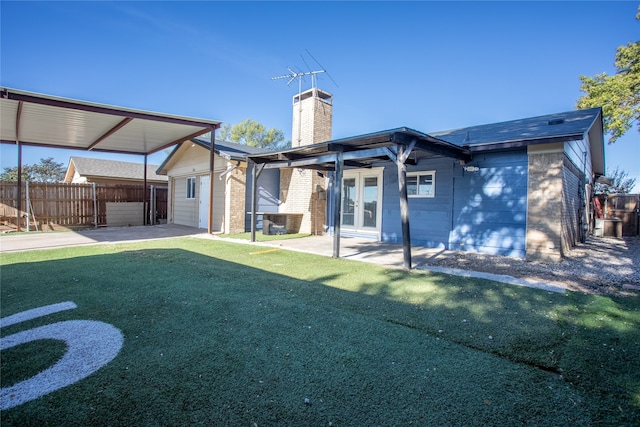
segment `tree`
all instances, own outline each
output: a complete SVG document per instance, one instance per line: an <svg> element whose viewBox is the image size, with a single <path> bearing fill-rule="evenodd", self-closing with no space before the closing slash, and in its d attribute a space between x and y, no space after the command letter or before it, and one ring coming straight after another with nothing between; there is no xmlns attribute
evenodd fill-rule
<svg viewBox="0 0 640 427"><path fill-rule="evenodd" d="M635 178L628 178L628 173L616 167L611 177L612 183L609 185L601 183L595 183L594 194L628 194L634 188L636 180Z"/></svg>
<svg viewBox="0 0 640 427"><path fill-rule="evenodd" d="M617 48L615 59L616 75L610 76L605 73L595 75L594 77L580 76L582 83L580 90L586 94L578 99L576 108L588 108L600 106L603 108L603 119L605 130L610 134L609 143L613 143L633 126L634 122L638 124L638 129L640 133L640 40ZM640 7L635 19L640 20Z"/></svg>
<svg viewBox="0 0 640 427"><path fill-rule="evenodd" d="M283 131L275 128L266 129L266 127L255 120L245 119L245 120L232 126L228 124L223 126L220 132L220 139L223 140L255 147L277 150L290 147L290 142L285 140Z"/></svg>
<svg viewBox="0 0 640 427"><path fill-rule="evenodd" d="M32 165L22 165L22 182L28 182L55 183L63 180L66 172L66 169L63 163L55 162L52 157L47 158L41 158L40 163ZM0 176L0 181L17 181L18 173L18 168L17 167L5 167L3 172Z"/></svg>

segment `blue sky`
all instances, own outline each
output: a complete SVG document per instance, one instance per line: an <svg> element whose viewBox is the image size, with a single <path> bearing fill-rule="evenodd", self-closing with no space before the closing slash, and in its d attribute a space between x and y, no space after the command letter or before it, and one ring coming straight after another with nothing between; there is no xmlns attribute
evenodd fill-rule
<svg viewBox="0 0 640 427"><path fill-rule="evenodd" d="M638 2L168 2L0 2L0 84L7 87L149 111L219 120L232 125L248 118L285 131L287 139L291 139L292 97L298 90L297 83L287 87L285 80L272 81L270 77L287 74L287 66L300 71L326 69L332 78L320 73L317 86L333 94L333 138L340 138L404 126L426 133L572 110L581 94L579 76L614 72L615 48L640 38L640 22L635 19ZM634 128L615 144L605 146L608 171L619 167L638 179L635 191L640 191L640 135ZM29 164L50 156L66 164L70 156L92 156L142 162L142 156L126 156L26 147L23 151L23 162ZM1 167L17 165L15 146L1 145ZM163 153L150 157L150 163L161 163Z"/></svg>

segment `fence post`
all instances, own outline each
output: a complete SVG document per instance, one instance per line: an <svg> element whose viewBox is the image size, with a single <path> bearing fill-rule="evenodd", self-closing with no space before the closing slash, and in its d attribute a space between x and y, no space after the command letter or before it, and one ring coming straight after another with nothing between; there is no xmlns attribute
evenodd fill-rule
<svg viewBox="0 0 640 427"><path fill-rule="evenodd" d="M98 228L98 220L97 201L97 196L96 183L94 182L92 183L93 191L93 202L94 218L95 228Z"/></svg>
<svg viewBox="0 0 640 427"><path fill-rule="evenodd" d="M149 223L152 225L156 225L155 216L156 218L156 199L155 186L151 184L150 189L150 198L149 219Z"/></svg>
<svg viewBox="0 0 640 427"><path fill-rule="evenodd" d="M31 231L30 230L30 201L29 181L25 181L26 190L25 188L26 196L26 212L27 214L26 219L27 223L26 224L27 232Z"/></svg>

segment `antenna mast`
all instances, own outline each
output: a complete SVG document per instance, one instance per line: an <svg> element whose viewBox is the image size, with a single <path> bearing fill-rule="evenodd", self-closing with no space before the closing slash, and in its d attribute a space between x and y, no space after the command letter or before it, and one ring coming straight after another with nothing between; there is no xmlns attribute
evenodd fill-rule
<svg viewBox="0 0 640 427"><path fill-rule="evenodd" d="M302 87L302 81L304 77L310 75L312 79L312 88L316 90L316 75L322 73L326 72L326 70L318 70L306 72L294 72L291 68L287 67L290 74L280 76L272 77L271 80L288 79L287 86L290 86L292 82L296 79L298 79L298 131L297 140L299 145L301 138L301 129L302 107L301 97Z"/></svg>
<svg viewBox="0 0 640 427"><path fill-rule="evenodd" d="M312 89L314 89L314 97L317 93L316 78L319 73L326 73L333 83L337 85L331 76L326 70L313 56L308 50L306 50L307 54L317 63L320 69L314 71L302 72L297 72L288 67L289 74L273 77L270 79L273 80L288 79L287 86L291 85L295 79L298 79L298 116L298 144L301 140L301 132L302 104L301 100L302 86L302 81L305 76L311 76L312 84ZM310 68L302 54L301 57L307 68L310 70Z"/></svg>
<svg viewBox="0 0 640 427"><path fill-rule="evenodd" d="M299 82L299 95L301 92L301 84L304 77L310 75L312 79L312 87L315 88L316 86L316 75L327 71L325 69L306 72L294 72L291 68L287 67L290 74L273 77L270 80L289 79L286 86L290 86L292 82L297 78Z"/></svg>

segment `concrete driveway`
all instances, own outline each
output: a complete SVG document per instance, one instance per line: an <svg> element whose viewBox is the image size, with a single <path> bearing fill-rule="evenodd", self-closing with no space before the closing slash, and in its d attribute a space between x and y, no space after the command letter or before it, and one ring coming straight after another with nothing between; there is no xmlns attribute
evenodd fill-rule
<svg viewBox="0 0 640 427"><path fill-rule="evenodd" d="M173 224L162 224L151 226L116 227L94 229L79 231L32 233L24 234L20 233L0 235L0 253L4 253L75 246L80 246L103 243L131 242L185 236L196 235L205 232L205 230Z"/></svg>

